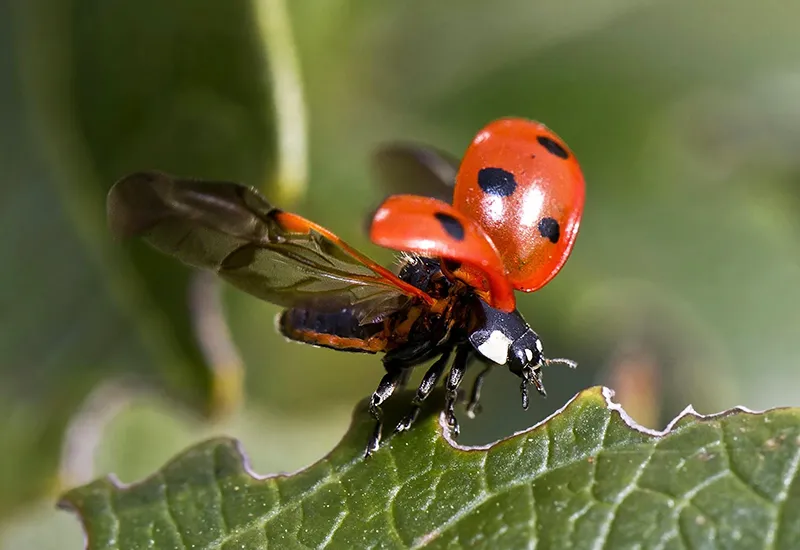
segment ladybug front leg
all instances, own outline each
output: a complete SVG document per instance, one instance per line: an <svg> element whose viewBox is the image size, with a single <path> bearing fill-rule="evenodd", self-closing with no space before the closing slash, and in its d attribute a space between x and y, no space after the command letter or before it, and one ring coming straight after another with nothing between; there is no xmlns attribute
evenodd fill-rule
<svg viewBox="0 0 800 550"><path fill-rule="evenodd" d="M472 349L471 345L467 344L458 347L454 361L447 378L446 385L446 390L445 413L447 423L451 433L451 437L455 439L459 436L460 428L454 412L455 405L458 399L458 390L463 378Z"/></svg>
<svg viewBox="0 0 800 550"><path fill-rule="evenodd" d="M485 378L492 368L492 364L487 363L482 371L477 376L474 382L469 400L466 406L466 412L469 418L475 418L477 414L481 411L480 403L479 402L482 388Z"/></svg>

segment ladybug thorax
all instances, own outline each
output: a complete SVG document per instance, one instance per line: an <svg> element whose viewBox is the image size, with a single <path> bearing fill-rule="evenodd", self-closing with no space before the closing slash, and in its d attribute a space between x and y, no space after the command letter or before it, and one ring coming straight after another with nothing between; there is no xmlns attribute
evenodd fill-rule
<svg viewBox="0 0 800 550"><path fill-rule="evenodd" d="M502 119L491 124L478 134L466 152L457 176L453 203L456 208L478 222L496 246L504 263L509 281L519 290L532 291L544 286L563 266L572 250L578 231L584 200L584 180L577 161L559 138L542 124L518 119Z"/></svg>

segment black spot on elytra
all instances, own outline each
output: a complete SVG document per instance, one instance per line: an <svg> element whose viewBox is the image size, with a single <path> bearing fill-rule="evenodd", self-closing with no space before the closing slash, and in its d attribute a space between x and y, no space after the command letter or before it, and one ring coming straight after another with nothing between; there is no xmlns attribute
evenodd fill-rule
<svg viewBox="0 0 800 550"><path fill-rule="evenodd" d="M545 218L541 219L538 225L538 229L542 237L549 239L553 244L557 243L560 237L560 227L558 222L554 219L546 216Z"/></svg>
<svg viewBox="0 0 800 550"><path fill-rule="evenodd" d="M517 186L515 179L513 174L501 168L493 167L487 167L480 170L478 174L478 183L480 187L485 193L496 196L507 197L513 194Z"/></svg>
<svg viewBox="0 0 800 550"><path fill-rule="evenodd" d="M459 241L463 240L465 236L465 230L460 221L451 215L443 212L436 212L434 215L441 225L445 232L453 238Z"/></svg>
<svg viewBox="0 0 800 550"><path fill-rule="evenodd" d="M561 144L547 136L538 136L537 141L549 152L554 155L563 159L569 158L569 154L565 148Z"/></svg>

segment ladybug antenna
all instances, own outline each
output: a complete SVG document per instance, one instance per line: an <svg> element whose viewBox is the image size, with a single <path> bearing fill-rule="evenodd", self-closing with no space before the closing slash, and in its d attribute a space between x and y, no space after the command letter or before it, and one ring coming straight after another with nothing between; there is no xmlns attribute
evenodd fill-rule
<svg viewBox="0 0 800 550"><path fill-rule="evenodd" d="M578 364L576 361L570 359L562 358L553 358L549 359L545 358L543 362L545 366L549 366L553 364L559 364L567 366L571 368L577 368Z"/></svg>

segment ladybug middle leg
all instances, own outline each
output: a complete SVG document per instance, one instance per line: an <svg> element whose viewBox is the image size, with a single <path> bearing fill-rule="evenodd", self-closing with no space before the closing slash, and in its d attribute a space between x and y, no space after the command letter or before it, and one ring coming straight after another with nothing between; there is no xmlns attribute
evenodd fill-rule
<svg viewBox="0 0 800 550"><path fill-rule="evenodd" d="M453 348L447 348L428 370L424 376L411 403L411 409L405 418L398 423L395 430L397 432L407 431L416 420L420 412L422 403L431 393L443 374L449 360Z"/></svg>
<svg viewBox="0 0 800 550"><path fill-rule="evenodd" d="M401 391L405 389L408 385L410 379L413 372L413 368L406 368L408 367L402 369L402 374L395 391Z"/></svg>

